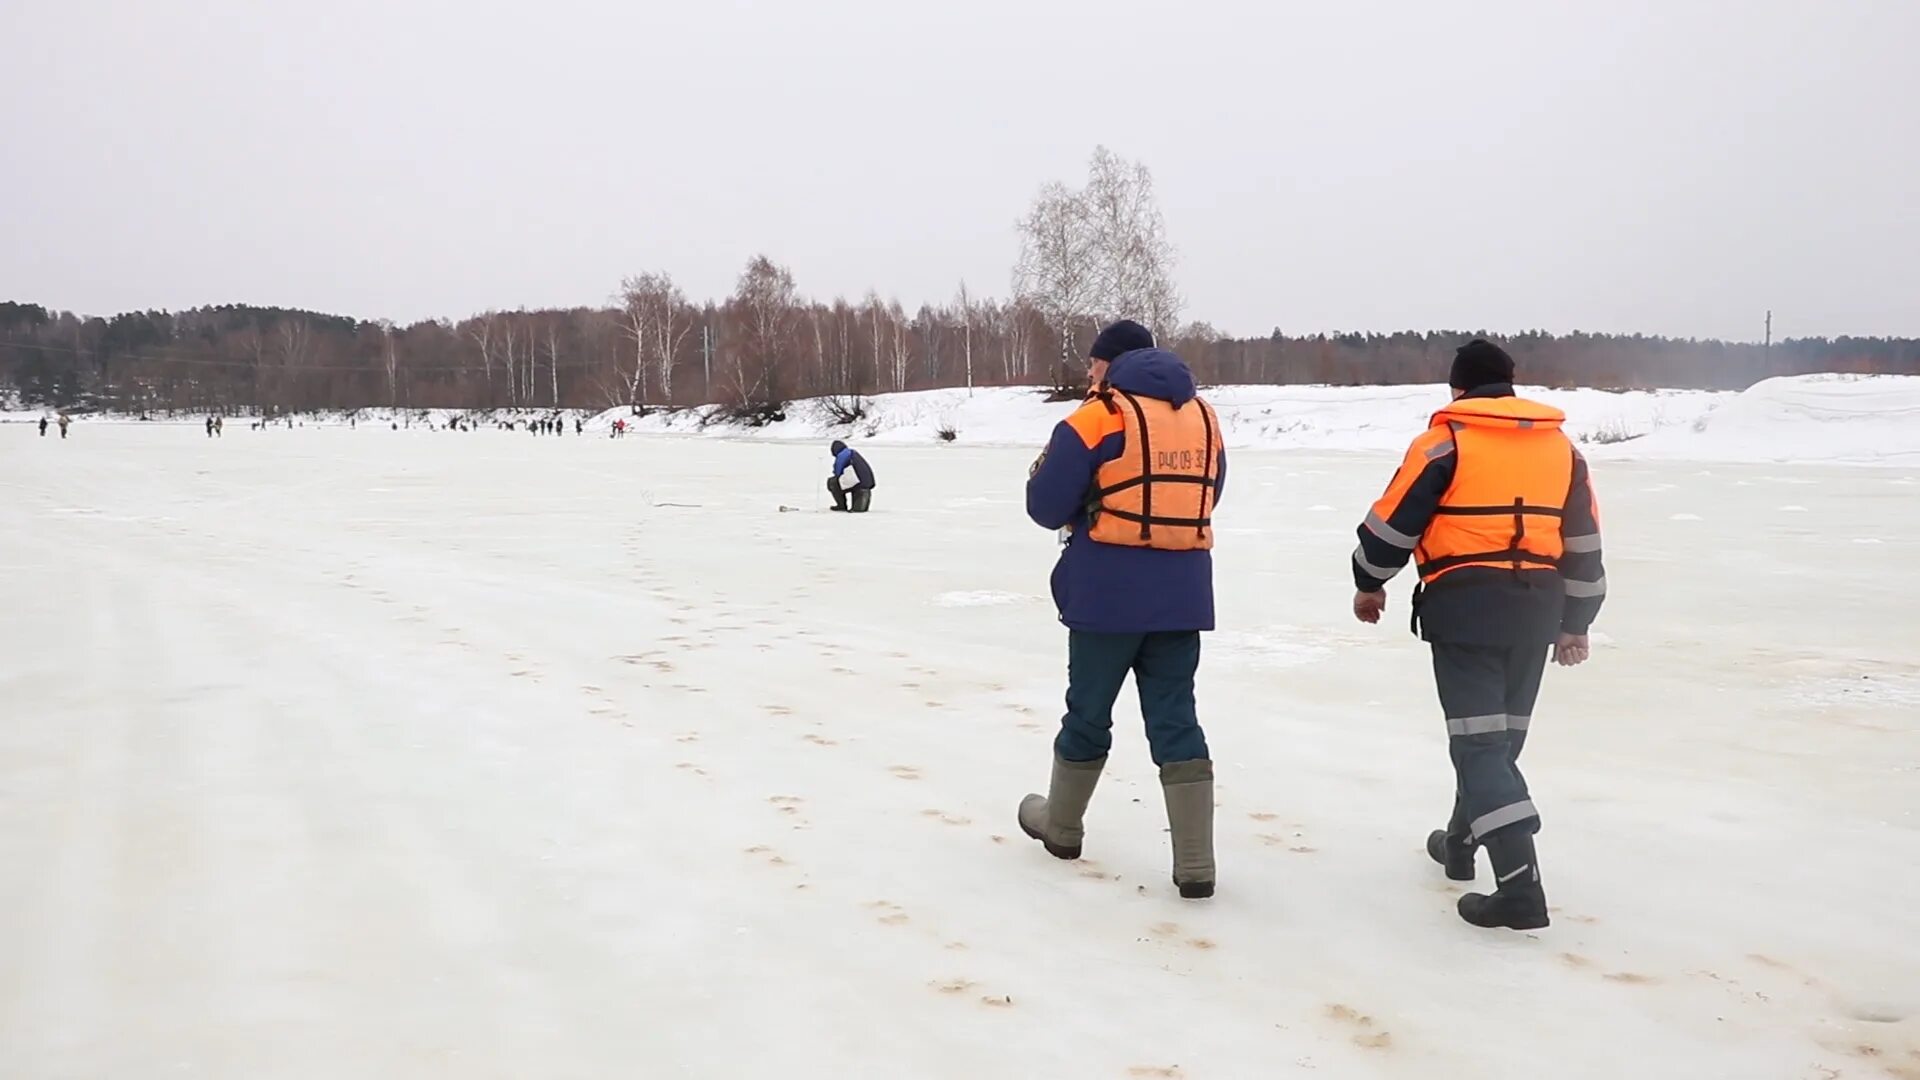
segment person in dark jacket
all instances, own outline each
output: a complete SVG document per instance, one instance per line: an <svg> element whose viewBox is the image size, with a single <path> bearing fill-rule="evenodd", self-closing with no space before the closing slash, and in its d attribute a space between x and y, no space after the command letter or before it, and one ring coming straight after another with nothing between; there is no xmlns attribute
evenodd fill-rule
<svg viewBox="0 0 1920 1080"><path fill-rule="evenodd" d="M1067 540L1052 575L1052 591L1060 619L1068 629L1068 687L1047 796L1027 795L1017 814L1023 831L1060 859L1078 858L1084 835L1083 817L1111 748L1112 707L1129 672L1134 675L1152 759L1159 769L1171 832L1174 883L1184 898L1212 896L1216 877L1212 843L1213 763L1195 706L1194 685L1200 653L1200 633L1214 629L1210 514L1224 491L1226 464L1217 419L1198 395L1192 371L1174 353L1156 348L1147 329L1125 320L1102 331L1093 347L1089 366L1095 393L1055 429L1026 486L1027 514L1041 527L1066 531Z"/></svg>
<svg viewBox="0 0 1920 1080"><path fill-rule="evenodd" d="M1549 654L1564 667L1580 664L1589 656L1588 631L1606 594L1598 513L1585 459L1562 431L1561 411L1514 395L1514 363L1502 349L1482 339L1459 348L1449 377L1454 400L1413 443L1394 479L1363 522L1351 561L1357 619L1376 624L1386 606L1385 584L1413 559L1422 580L1413 597L1415 630L1429 643L1456 776L1456 796L1448 826L1429 835L1428 852L1452 880L1473 880L1476 848L1486 847L1497 880L1494 894L1467 893L1458 903L1459 915L1476 926L1531 930L1550 923L1534 846L1540 821L1519 764Z"/></svg>
<svg viewBox="0 0 1920 1080"><path fill-rule="evenodd" d="M865 457L836 439L829 448L833 458L833 471L826 484L834 502L833 510L839 512L865 513L870 509L872 493L875 483L872 469ZM853 471L855 483L848 487L842 478L849 468Z"/></svg>

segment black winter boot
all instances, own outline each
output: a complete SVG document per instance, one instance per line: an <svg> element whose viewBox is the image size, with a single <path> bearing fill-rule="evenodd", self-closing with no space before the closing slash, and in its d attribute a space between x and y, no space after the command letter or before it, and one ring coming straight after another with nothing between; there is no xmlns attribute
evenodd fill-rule
<svg viewBox="0 0 1920 1080"><path fill-rule="evenodd" d="M1432 859L1444 867L1447 879L1458 881L1473 881L1476 875L1475 859L1476 849L1471 843L1458 843L1444 830L1434 830L1427 839L1426 849Z"/></svg>
<svg viewBox="0 0 1920 1080"><path fill-rule="evenodd" d="M1484 840L1497 881L1497 890L1491 895L1468 893L1460 898L1456 909L1464 920L1478 927L1532 930L1548 927L1550 920L1535 855L1534 837L1529 833L1514 833L1510 831L1489 836Z"/></svg>

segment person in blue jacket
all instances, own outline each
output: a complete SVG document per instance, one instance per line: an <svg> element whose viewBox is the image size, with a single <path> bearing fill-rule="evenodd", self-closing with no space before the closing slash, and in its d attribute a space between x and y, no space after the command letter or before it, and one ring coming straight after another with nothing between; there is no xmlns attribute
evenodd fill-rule
<svg viewBox="0 0 1920 1080"><path fill-rule="evenodd" d="M1148 329L1123 320L1098 335L1089 357L1093 393L1070 417L1056 426L1046 450L1032 468L1026 490L1027 514L1039 526L1069 533L1050 581L1059 616L1069 631L1068 687L1048 796L1029 795L1018 808L1021 828L1058 858L1078 858L1084 833L1083 816L1111 748L1112 707L1129 672L1135 678L1153 762L1159 766L1173 846L1174 882L1184 898L1211 897L1216 880L1212 847L1213 767L1193 696L1202 632L1215 628L1210 513L1224 491L1226 461L1216 416L1198 394L1192 371L1176 354L1156 347Z"/></svg>
<svg viewBox="0 0 1920 1080"><path fill-rule="evenodd" d="M833 457L833 472L827 483L828 489L834 500L833 510L839 512L865 513L869 510L875 481L872 468L862 454L846 446L844 442L837 440L829 446ZM853 470L855 483L848 487L842 480L847 469Z"/></svg>

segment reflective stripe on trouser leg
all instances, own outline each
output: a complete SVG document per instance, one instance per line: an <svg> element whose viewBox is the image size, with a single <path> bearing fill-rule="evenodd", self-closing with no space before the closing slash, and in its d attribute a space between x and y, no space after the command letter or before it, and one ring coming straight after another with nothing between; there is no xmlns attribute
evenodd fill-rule
<svg viewBox="0 0 1920 1080"><path fill-rule="evenodd" d="M1450 717L1446 720L1449 735L1453 736L1476 735L1508 731L1511 726L1509 717L1504 714L1488 714L1484 715L1456 718Z"/></svg>
<svg viewBox="0 0 1920 1080"><path fill-rule="evenodd" d="M1531 800L1527 799L1504 806L1474 819L1469 827L1475 842L1483 841L1487 835L1497 830L1538 817L1537 812Z"/></svg>

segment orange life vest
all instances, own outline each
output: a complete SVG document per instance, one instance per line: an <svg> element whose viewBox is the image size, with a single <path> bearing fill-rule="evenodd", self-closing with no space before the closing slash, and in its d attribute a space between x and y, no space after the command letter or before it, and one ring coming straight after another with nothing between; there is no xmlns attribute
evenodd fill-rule
<svg viewBox="0 0 1920 1080"><path fill-rule="evenodd" d="M1430 583L1448 572L1470 566L1556 570L1564 550L1562 520L1572 484L1575 450L1561 428L1565 414L1546 405L1518 398L1460 399L1434 416L1432 426L1449 428L1456 455L1454 478L1413 554L1423 582Z"/></svg>
<svg viewBox="0 0 1920 1080"><path fill-rule="evenodd" d="M1125 437L1121 456L1099 467L1091 500L1089 538L1103 543L1168 550L1208 550L1212 547L1211 516L1218 481L1222 441L1216 414L1198 397L1178 408L1165 401L1108 388L1099 396L1106 408L1118 416Z"/></svg>

